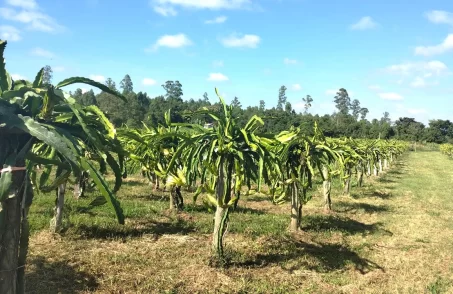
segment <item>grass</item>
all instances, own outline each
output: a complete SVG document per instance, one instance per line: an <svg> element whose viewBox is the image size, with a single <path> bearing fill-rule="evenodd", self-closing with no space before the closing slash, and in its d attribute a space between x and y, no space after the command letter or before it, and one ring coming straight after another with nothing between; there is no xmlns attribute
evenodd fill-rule
<svg viewBox="0 0 453 294"><path fill-rule="evenodd" d="M88 203L96 196L96 192L77 202L67 190L66 205L67 230L60 236L48 233L48 225L53 212L54 194L36 195L30 214L32 232L27 271L27 293L449 293L453 293L453 238L453 203L450 190L453 184L453 162L438 152L418 150L407 154L379 179L366 179L363 188L353 187L351 197L341 197L341 187L336 183L333 192L333 212L326 214L322 211L321 187L319 183L313 187L313 198L303 209L303 231L292 236L287 233L289 221L289 204L278 206L271 204L265 196L253 195L241 198L240 209L231 215L226 247L232 265L222 269L209 267L210 234L212 229L213 214L200 204L191 204L191 193L184 192L186 210L178 214L168 210L167 192L154 192L142 178L128 178L118 195L127 218L125 226L118 225L111 210L106 206L87 209Z"/></svg>

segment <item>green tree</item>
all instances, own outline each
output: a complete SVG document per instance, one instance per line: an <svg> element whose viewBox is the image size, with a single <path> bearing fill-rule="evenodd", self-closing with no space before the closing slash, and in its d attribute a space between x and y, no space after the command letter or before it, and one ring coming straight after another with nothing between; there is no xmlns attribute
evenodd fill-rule
<svg viewBox="0 0 453 294"><path fill-rule="evenodd" d="M361 121L362 120L365 120L366 116L369 112L368 108L361 108L359 112L360 116Z"/></svg>
<svg viewBox="0 0 453 294"><path fill-rule="evenodd" d="M260 112L264 112L265 110L265 102L264 100L260 100L259 103L259 110Z"/></svg>
<svg viewBox="0 0 453 294"><path fill-rule="evenodd" d="M116 87L116 83L110 78L107 78L106 82L105 80L105 85L110 89L116 91L117 91Z"/></svg>
<svg viewBox="0 0 453 294"><path fill-rule="evenodd" d="M163 85L162 86L166 92L165 98L170 99L175 99L182 102L182 98L183 94L182 85L179 81L168 81Z"/></svg>
<svg viewBox="0 0 453 294"><path fill-rule="evenodd" d="M79 104L86 106L93 105L97 105L96 97L93 90L91 88L90 90L84 93L78 98L74 97Z"/></svg>
<svg viewBox="0 0 453 294"><path fill-rule="evenodd" d="M312 105L313 100L311 96L309 95L305 96L307 97L302 98L302 99L304 103L304 114L307 114L308 112L308 110Z"/></svg>
<svg viewBox="0 0 453 294"><path fill-rule="evenodd" d="M360 106L360 101L358 99L354 99L350 105L350 109L351 109L353 117L354 117L357 121L360 114L360 112L362 108Z"/></svg>
<svg viewBox="0 0 453 294"><path fill-rule="evenodd" d="M133 91L133 83L130 76L127 73L120 83L120 87L123 91L123 95L134 92Z"/></svg>
<svg viewBox="0 0 453 294"><path fill-rule="evenodd" d="M53 71L51 67L52 66L46 65L44 68L43 81L43 85L45 86L49 86L52 82L53 75Z"/></svg>
<svg viewBox="0 0 453 294"><path fill-rule="evenodd" d="M351 104L350 98L348 93L346 89L342 88L341 87L334 98L334 101L339 112L340 113L344 115L348 114Z"/></svg>
<svg viewBox="0 0 453 294"><path fill-rule="evenodd" d="M286 104L287 99L286 94L286 90L287 90L286 86L282 85L279 90L279 93L277 106L277 110L282 111Z"/></svg>

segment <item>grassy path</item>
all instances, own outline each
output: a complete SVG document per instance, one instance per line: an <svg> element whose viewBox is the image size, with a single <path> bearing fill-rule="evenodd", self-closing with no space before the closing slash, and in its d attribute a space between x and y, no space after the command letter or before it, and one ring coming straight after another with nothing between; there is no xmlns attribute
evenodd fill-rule
<svg viewBox="0 0 453 294"><path fill-rule="evenodd" d="M453 162L437 152L410 152L381 178L367 180L363 189L352 188L352 198L339 197L341 189L337 184L333 192L333 213L323 214L320 186L315 186L312 200L304 207L303 232L294 236L287 235L289 205L273 206L265 197L255 196L245 197L238 212L233 213L226 244L234 264L226 269L215 269L208 266L212 214L200 205L187 205L186 211L178 215L168 212L166 194L152 193L150 187L140 179L128 179L119 196L128 219L125 226L118 226L108 208L100 207L87 211L81 209L89 200L74 201L68 192L66 205L71 226L63 236L53 236L46 230L52 213L53 195L37 195L30 217L33 230L27 274L27 293L453 293ZM191 195L186 194L186 203L190 203Z"/></svg>

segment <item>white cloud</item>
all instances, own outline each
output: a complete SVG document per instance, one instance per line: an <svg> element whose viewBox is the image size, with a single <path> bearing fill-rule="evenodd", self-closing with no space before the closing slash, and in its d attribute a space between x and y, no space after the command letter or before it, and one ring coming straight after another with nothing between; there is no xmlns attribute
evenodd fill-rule
<svg viewBox="0 0 453 294"><path fill-rule="evenodd" d="M298 91L302 90L302 88L300 84L293 84L291 88L293 91Z"/></svg>
<svg viewBox="0 0 453 294"><path fill-rule="evenodd" d="M81 88L82 94L83 94L89 91L89 89L85 88Z"/></svg>
<svg viewBox="0 0 453 294"><path fill-rule="evenodd" d="M356 23L350 26L351 29L354 30L365 30L372 29L378 26L378 22L377 24L370 16L367 16L363 17Z"/></svg>
<svg viewBox="0 0 453 294"><path fill-rule="evenodd" d="M12 42L21 40L21 38L20 31L16 28L12 26L0 26L0 39L6 40Z"/></svg>
<svg viewBox="0 0 453 294"><path fill-rule="evenodd" d="M268 75L272 74L272 70L268 68L267 68L263 70L263 73L267 75Z"/></svg>
<svg viewBox="0 0 453 294"><path fill-rule="evenodd" d="M225 16L220 16L213 19L204 21L206 22L204 23L206 24L217 24L224 23L227 19L227 17Z"/></svg>
<svg viewBox="0 0 453 294"><path fill-rule="evenodd" d="M298 62L296 59L284 58L283 62L285 62L283 63L289 65L292 64L297 64Z"/></svg>
<svg viewBox="0 0 453 294"><path fill-rule="evenodd" d="M420 77L416 77L411 83L411 87L418 88L420 88L430 86L438 85L440 83L436 81L432 82L426 82L425 79L424 79Z"/></svg>
<svg viewBox="0 0 453 294"><path fill-rule="evenodd" d="M156 85L157 81L156 83L156 80L149 78L145 78L142 80L142 84L146 86L151 86Z"/></svg>
<svg viewBox="0 0 453 294"><path fill-rule="evenodd" d="M175 48L179 48L192 45L192 41L184 34L180 33L181 34L171 35L165 35L159 38L153 46L149 48L145 49L145 51L154 51L158 49L160 47Z"/></svg>
<svg viewBox="0 0 453 294"><path fill-rule="evenodd" d="M11 74L11 78L14 80L27 80L27 78L21 75L17 74Z"/></svg>
<svg viewBox="0 0 453 294"><path fill-rule="evenodd" d="M215 60L217 61L213 61L213 66L216 67L223 67L224 65L223 61L221 60Z"/></svg>
<svg viewBox="0 0 453 294"><path fill-rule="evenodd" d="M45 58L50 58L48 59L55 57L55 54L51 52L41 48L37 47L38 48L34 48L31 52L32 55Z"/></svg>
<svg viewBox="0 0 453 294"><path fill-rule="evenodd" d="M2 7L0 9L0 17L7 20L28 24L28 29L45 32L55 32L63 30L63 26L60 25L52 18L50 16L38 11L32 10L26 10L16 11L15 9Z"/></svg>
<svg viewBox="0 0 453 294"><path fill-rule="evenodd" d="M420 77L416 77L411 84L412 87L417 88L425 87L426 85L426 83L424 79Z"/></svg>
<svg viewBox="0 0 453 294"><path fill-rule="evenodd" d="M101 83L105 82L106 78L104 76L100 75L90 75L89 78L93 80Z"/></svg>
<svg viewBox="0 0 453 294"><path fill-rule="evenodd" d="M31 10L36 9L38 6L35 0L6 0L6 3L9 5Z"/></svg>
<svg viewBox="0 0 453 294"><path fill-rule="evenodd" d="M221 9L238 9L243 8L252 3L250 0L154 0L150 1L156 5L165 5L170 6L168 5L180 6L185 8L206 9L218 10Z"/></svg>
<svg viewBox="0 0 453 294"><path fill-rule="evenodd" d="M400 95L396 93L390 92L386 93L380 93L379 95L381 99L388 100L403 100L403 97Z"/></svg>
<svg viewBox="0 0 453 294"><path fill-rule="evenodd" d="M221 73L210 73L208 79L206 80L211 81L228 81L229 79L228 77Z"/></svg>
<svg viewBox="0 0 453 294"><path fill-rule="evenodd" d="M453 13L451 13L446 11L434 10L426 13L425 14L429 21L436 24L446 24L453 25Z"/></svg>
<svg viewBox="0 0 453 294"><path fill-rule="evenodd" d="M371 85L367 87L370 88L368 89L375 91L381 90L381 87L378 85Z"/></svg>
<svg viewBox="0 0 453 294"><path fill-rule="evenodd" d="M153 9L155 12L161 15L166 17L169 16L176 16L177 14L176 10L175 9L171 7L159 6L155 6Z"/></svg>
<svg viewBox="0 0 453 294"><path fill-rule="evenodd" d="M391 65L386 68L386 71L389 72L407 76L408 75L418 74L429 75L442 75L448 73L448 68L446 64L440 61L435 60L427 62L410 62L399 64Z"/></svg>
<svg viewBox="0 0 453 294"><path fill-rule="evenodd" d="M419 114L426 113L427 111L427 110L422 108L418 109L409 108L408 110L407 108L407 112L411 114Z"/></svg>
<svg viewBox="0 0 453 294"><path fill-rule="evenodd" d="M435 55L439 55L453 50L453 34L449 34L444 40L443 42L437 45L431 46L419 46L415 48L415 55L431 56Z"/></svg>
<svg viewBox="0 0 453 294"><path fill-rule="evenodd" d="M259 36L251 34L246 34L241 37L239 37L235 34L233 34L228 37L221 39L222 44L226 47L237 47L256 48L262 39Z"/></svg>

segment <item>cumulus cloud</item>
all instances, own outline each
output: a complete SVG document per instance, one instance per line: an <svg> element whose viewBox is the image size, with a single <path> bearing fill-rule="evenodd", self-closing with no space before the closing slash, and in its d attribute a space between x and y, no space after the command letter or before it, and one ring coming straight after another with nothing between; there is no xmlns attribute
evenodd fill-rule
<svg viewBox="0 0 453 294"><path fill-rule="evenodd" d="M220 40L222 44L226 47L235 47L252 48L256 48L262 39L259 36L251 34L246 34L242 36L238 36L235 34L233 34Z"/></svg>
<svg viewBox="0 0 453 294"><path fill-rule="evenodd" d="M0 26L0 39L1 39L13 42L21 40L21 38L20 31L16 28L12 26Z"/></svg>
<svg viewBox="0 0 453 294"><path fill-rule="evenodd" d="M336 94L338 91L339 90L329 89L325 91L325 94L328 95L336 95Z"/></svg>
<svg viewBox="0 0 453 294"><path fill-rule="evenodd" d="M190 0L152 0L150 4L154 5L175 6L179 6L184 8L207 9L217 10L222 9L238 9L243 8L252 3L250 0Z"/></svg>
<svg viewBox="0 0 453 294"><path fill-rule="evenodd" d="M7 0L6 3L21 10L17 10L14 8L4 7L0 7L0 17L6 20L27 24L27 28L33 30L52 33L64 30L64 27L57 23L55 19L44 13L38 10L38 6L35 1L15 0Z"/></svg>
<svg viewBox="0 0 453 294"><path fill-rule="evenodd" d="M386 69L387 72L403 75L410 76L408 75L420 74L435 75L439 76L448 73L449 70L446 64L440 61L435 60L427 62L410 62L392 65L388 66Z"/></svg>
<svg viewBox="0 0 453 294"><path fill-rule="evenodd" d="M34 56L46 58L50 58L48 59L55 57L55 54L47 50L43 49L39 47L38 47L31 50L31 54Z"/></svg>
<svg viewBox="0 0 453 294"><path fill-rule="evenodd" d="M225 16L220 16L213 19L204 21L206 22L204 23L206 24L219 24L224 23L227 19L227 17Z"/></svg>
<svg viewBox="0 0 453 294"><path fill-rule="evenodd" d="M390 92L386 93L380 93L379 96L381 99L388 100L403 100L403 96L400 95L396 93Z"/></svg>
<svg viewBox="0 0 453 294"><path fill-rule="evenodd" d="M353 30L367 30L375 28L378 26L378 22L377 24L370 16L364 16L366 17L362 17L357 23L351 25L350 28Z"/></svg>
<svg viewBox="0 0 453 294"><path fill-rule="evenodd" d="M145 78L142 80L142 84L145 86L151 86L156 85L157 81L151 78Z"/></svg>
<svg viewBox="0 0 453 294"><path fill-rule="evenodd" d="M453 51L453 34L449 34L440 44L429 46L417 46L415 49L415 55L429 56L438 55L451 51Z"/></svg>
<svg viewBox="0 0 453 294"><path fill-rule="evenodd" d="M92 80L102 83L104 83L106 79L104 76L100 75L91 75L88 77Z"/></svg>
<svg viewBox="0 0 453 294"><path fill-rule="evenodd" d="M284 58L283 62L285 62L283 63L289 65L292 64L297 64L298 62L296 59Z"/></svg>
<svg viewBox="0 0 453 294"><path fill-rule="evenodd" d="M192 42L185 34L180 33L179 34L171 35L165 35L160 37L155 43L155 44L144 50L147 51L156 51L159 47L176 48L180 48L194 44Z"/></svg>
<svg viewBox="0 0 453 294"><path fill-rule="evenodd" d="M291 87L292 90L294 91L298 91L302 90L302 88L300 84L293 84Z"/></svg>
<svg viewBox="0 0 453 294"><path fill-rule="evenodd" d="M169 16L175 16L177 15L177 11L172 7L156 6L152 9L157 13L161 15L166 17Z"/></svg>
<svg viewBox="0 0 453 294"><path fill-rule="evenodd" d="M219 10L230 9L228 10L237 9L246 9L252 6L252 0L150 0L149 3L153 8L155 12L165 16L173 16L177 14L176 8L189 9L202 9ZM219 23L223 22L227 19L224 20L220 19L219 22L212 22L215 23Z"/></svg>
<svg viewBox="0 0 453 294"><path fill-rule="evenodd" d="M32 10L38 8L38 6L35 0L6 0L5 2L9 5L26 9Z"/></svg>
<svg viewBox="0 0 453 294"><path fill-rule="evenodd" d="M228 77L221 73L210 73L208 78L206 79L209 81L228 81L229 79Z"/></svg>
<svg viewBox="0 0 453 294"><path fill-rule="evenodd" d="M453 25L453 13L445 11L437 10L433 10L425 13L425 17L431 22L437 24L444 24Z"/></svg>

